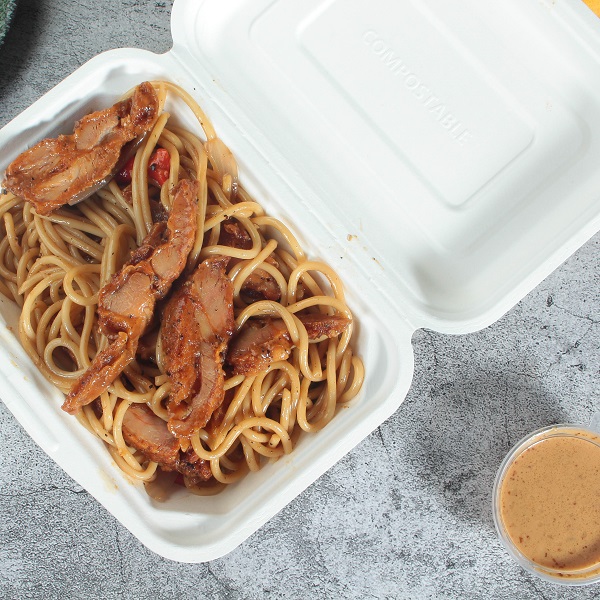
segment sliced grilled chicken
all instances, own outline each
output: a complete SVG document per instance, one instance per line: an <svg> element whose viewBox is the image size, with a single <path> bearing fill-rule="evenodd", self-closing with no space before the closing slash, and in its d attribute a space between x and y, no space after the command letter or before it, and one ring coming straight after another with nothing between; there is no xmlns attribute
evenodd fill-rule
<svg viewBox="0 0 600 600"><path fill-rule="evenodd" d="M130 259L99 292L98 307L99 330L110 340L107 348L97 354L89 368L77 381L67 396L62 408L69 413L73 413L99 396L135 357L138 341L152 320L156 302L164 297L184 269L188 255L193 245L196 230L197 197L198 183L182 179L174 190L173 204L168 220L155 225L142 244L132 255Z"/></svg>
<svg viewBox="0 0 600 600"><path fill-rule="evenodd" d="M147 133L154 125L158 117L159 106L157 94L150 83L144 82L135 88L132 95L109 108L86 115L76 123L73 134L45 139L21 154L8 166L3 186L16 195L33 204L40 215L48 214L67 203L85 196L88 191L102 182L116 170L130 143Z"/></svg>
<svg viewBox="0 0 600 600"><path fill-rule="evenodd" d="M168 424L170 431L178 437L189 437L208 422L214 410L224 401L224 390L223 355L234 328L233 301L233 287L224 270L230 258L221 256L212 256L203 261L193 273L172 295L165 307L162 324L161 335L166 370L171 382L171 390L167 406L170 417Z"/></svg>
<svg viewBox="0 0 600 600"><path fill-rule="evenodd" d="M158 463L164 471L176 471L184 475L194 482L203 481L208 481L212 476L209 462L199 458L191 448L185 452L181 451L179 441L168 429L166 423L144 404L132 404L125 413L122 425L122 431L125 442L140 451L147 459Z"/></svg>
<svg viewBox="0 0 600 600"><path fill-rule="evenodd" d="M285 323L282 319L268 318L256 318L248 321L230 343L228 348L226 362L233 368L233 374L253 375L264 371L274 362L288 358L294 346ZM343 316L335 315L307 314L309 315L298 315L299 320L303 323L307 331L309 340L313 341L338 336L349 326L350 320Z"/></svg>

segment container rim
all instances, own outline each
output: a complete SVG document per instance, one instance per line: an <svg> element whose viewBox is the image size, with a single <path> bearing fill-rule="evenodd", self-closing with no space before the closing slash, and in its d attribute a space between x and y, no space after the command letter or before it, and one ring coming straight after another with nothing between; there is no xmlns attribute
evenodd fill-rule
<svg viewBox="0 0 600 600"><path fill-rule="evenodd" d="M582 586L600 583L600 561L588 568L569 570L554 569L540 565L526 557L516 546L512 541L503 524L500 512L500 493L504 477L509 467L517 457L530 447L543 440L555 437L580 437L577 432L588 433L598 436L599 440L586 439L600 448L600 432L589 427L572 423L559 423L537 429L520 439L508 452L499 466L495 478L492 493L492 511L495 528L501 542L512 558L523 568L530 573L546 581L557 584L569 586Z"/></svg>

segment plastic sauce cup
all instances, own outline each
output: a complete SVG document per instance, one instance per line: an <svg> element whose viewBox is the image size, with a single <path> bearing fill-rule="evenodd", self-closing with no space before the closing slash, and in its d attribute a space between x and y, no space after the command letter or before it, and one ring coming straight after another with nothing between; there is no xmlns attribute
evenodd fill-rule
<svg viewBox="0 0 600 600"><path fill-rule="evenodd" d="M530 434L515 445L505 458L498 471L493 490L493 515L498 534L510 554L523 568L545 580L566 585L583 585L600 582L600 433L578 425L561 424L542 428Z"/></svg>

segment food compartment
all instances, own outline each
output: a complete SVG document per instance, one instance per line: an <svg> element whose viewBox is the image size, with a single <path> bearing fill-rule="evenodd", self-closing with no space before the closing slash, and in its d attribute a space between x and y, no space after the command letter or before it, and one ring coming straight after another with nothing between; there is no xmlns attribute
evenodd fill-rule
<svg viewBox="0 0 600 600"><path fill-rule="evenodd" d="M216 497L198 497L180 488L164 503L149 498L141 484L132 484L120 471L103 445L71 417L60 409L64 396L45 381L21 347L16 336L18 312L12 302L0 299L0 316L5 324L0 352L4 357L0 369L7 384L2 394L5 403L40 446L152 550L170 558L190 562L212 559L233 548L292 499L392 413L404 399L412 374L411 326L406 317L388 302L375 283L356 268L354 254L329 235L319 217L319 209L307 211L283 169L276 168L232 117L223 113L211 94L210 85L191 78L170 55L156 56L142 51L112 51L91 60L0 131L1 171L19 153L46 136L72 132L74 120L91 111L112 104L123 92L144 80L172 80L194 95L215 126L216 131L233 152L240 166L240 181L270 215L280 218L293 230L310 258L321 259L337 270L345 285L347 300L357 324L353 347L363 360L367 376L359 396L346 405L339 405L335 418L318 434L303 433L292 453L228 487ZM188 109L178 100L169 102L166 107L180 125L199 132L199 127Z"/></svg>

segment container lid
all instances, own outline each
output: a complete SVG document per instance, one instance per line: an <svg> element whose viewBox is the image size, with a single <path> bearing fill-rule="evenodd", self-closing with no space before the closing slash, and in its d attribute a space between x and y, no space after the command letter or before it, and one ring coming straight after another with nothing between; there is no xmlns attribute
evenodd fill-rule
<svg viewBox="0 0 600 600"><path fill-rule="evenodd" d="M397 1L389 0L235 0L225 4L217 0L176 0L172 20L175 54L200 81L206 77L215 84L210 91L237 126L300 193L307 212L317 211L332 235L416 327L427 326L444 331L465 331L481 327L498 318L600 228L600 27L600 20L579 0L465 0L459 4L442 0Z"/></svg>

